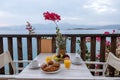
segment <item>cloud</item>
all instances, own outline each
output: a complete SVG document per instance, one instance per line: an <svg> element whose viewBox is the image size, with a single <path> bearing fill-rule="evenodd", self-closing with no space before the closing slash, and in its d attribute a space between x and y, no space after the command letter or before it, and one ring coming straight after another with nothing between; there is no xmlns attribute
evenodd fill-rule
<svg viewBox="0 0 120 80"><path fill-rule="evenodd" d="M11 17L12 19L15 18L15 15L10 13L6 11L0 11L0 26L9 26L10 24L9 23L10 19L12 22Z"/></svg>
<svg viewBox="0 0 120 80"><path fill-rule="evenodd" d="M9 18L14 16L14 15L6 11L0 11L0 18L2 18L9 17Z"/></svg>
<svg viewBox="0 0 120 80"><path fill-rule="evenodd" d="M35 23L42 24L51 23L51 21L45 21L43 17L43 12L47 11L54 12L60 15L62 19L60 22L64 23L81 24L101 24L108 24L112 22L113 23L119 23L120 19L120 4L119 6L120 0L0 0L0 25L25 25L26 21L32 22L30 23L33 24L37 24ZM104 22L101 22L102 21Z"/></svg>
<svg viewBox="0 0 120 80"><path fill-rule="evenodd" d="M82 18L78 17L63 17L63 20L82 20Z"/></svg>
<svg viewBox="0 0 120 80"><path fill-rule="evenodd" d="M84 8L93 10L98 13L109 13L116 12L118 10L112 6L112 1L110 0L91 0L89 1L83 6Z"/></svg>

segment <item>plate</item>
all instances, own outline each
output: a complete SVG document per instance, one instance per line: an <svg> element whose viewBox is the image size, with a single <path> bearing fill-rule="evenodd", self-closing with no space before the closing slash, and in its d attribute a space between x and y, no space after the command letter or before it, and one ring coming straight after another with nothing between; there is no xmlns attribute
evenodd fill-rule
<svg viewBox="0 0 120 80"><path fill-rule="evenodd" d="M60 67L57 71L47 72L41 69L41 70L43 73L52 74L57 73L61 71L61 69Z"/></svg>
<svg viewBox="0 0 120 80"><path fill-rule="evenodd" d="M53 60L54 62L63 63L64 63L64 60L60 60L60 61Z"/></svg>

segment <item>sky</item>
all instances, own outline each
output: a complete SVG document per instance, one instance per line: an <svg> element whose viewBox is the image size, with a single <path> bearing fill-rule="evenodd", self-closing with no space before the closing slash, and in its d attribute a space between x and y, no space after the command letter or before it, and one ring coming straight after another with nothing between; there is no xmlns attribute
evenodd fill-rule
<svg viewBox="0 0 120 80"><path fill-rule="evenodd" d="M25 25L26 23L26 21L28 21L33 24L42 24L53 23L50 21L46 21L43 16L43 13L47 11L52 12L54 12L60 15L61 17L61 21L58 23L65 23L81 25L107 25L116 24L120 24L120 0L0 0L0 26L8 26L21 25Z"/></svg>

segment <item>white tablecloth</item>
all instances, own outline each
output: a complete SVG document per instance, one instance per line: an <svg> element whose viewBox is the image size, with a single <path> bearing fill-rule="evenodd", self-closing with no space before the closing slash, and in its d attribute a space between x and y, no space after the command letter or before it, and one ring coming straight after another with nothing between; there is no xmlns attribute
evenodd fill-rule
<svg viewBox="0 0 120 80"><path fill-rule="evenodd" d="M83 63L80 65L73 65L72 63L70 69L67 69L65 68L63 63L61 63L61 70L57 73L51 74L47 74L42 72L41 69L31 69L30 70L29 65L17 76L16 75L16 79L21 80L26 80L24 79L33 80L39 79L40 80L40 79L43 80L52 80L50 79L57 80L72 80L79 79L77 80L82 79L93 79L93 77L83 61L84 60L80 61ZM48 53L42 53L38 55L35 59L36 60L41 64L44 62L45 62L45 58L46 56L50 56L54 54ZM75 53L69 53L72 59L75 55Z"/></svg>

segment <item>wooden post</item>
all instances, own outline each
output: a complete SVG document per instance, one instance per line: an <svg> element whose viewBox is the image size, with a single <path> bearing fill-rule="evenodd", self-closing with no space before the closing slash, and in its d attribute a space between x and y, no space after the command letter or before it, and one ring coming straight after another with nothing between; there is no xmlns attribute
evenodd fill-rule
<svg viewBox="0 0 120 80"><path fill-rule="evenodd" d="M100 62L105 62L105 52L106 46L105 45L106 37L101 37L101 38L100 51ZM104 66L100 66L101 70L103 67ZM102 73L99 74L102 75Z"/></svg>
<svg viewBox="0 0 120 80"><path fill-rule="evenodd" d="M13 61L13 46L12 37L8 37L8 49L12 58ZM9 70L10 74L13 74L14 73L12 67L10 63L9 66Z"/></svg>
<svg viewBox="0 0 120 80"><path fill-rule="evenodd" d="M41 45L40 47L41 43L41 37L37 37L37 54L40 54L41 52Z"/></svg>
<svg viewBox="0 0 120 80"><path fill-rule="evenodd" d="M29 35L27 38L27 48L28 56L28 60L32 60L32 39Z"/></svg>
<svg viewBox="0 0 120 80"><path fill-rule="evenodd" d="M75 53L76 49L76 38L77 37L73 36L71 38L71 53Z"/></svg>
<svg viewBox="0 0 120 80"><path fill-rule="evenodd" d="M96 37L91 37L91 44L90 53L91 51L90 59L91 61L95 61L96 57ZM95 69L95 65L90 65L91 70L92 69ZM93 73L92 73L93 75L95 74Z"/></svg>
<svg viewBox="0 0 120 80"><path fill-rule="evenodd" d="M21 37L17 37L17 43L18 55L18 60L23 60L22 47L22 38ZM23 63L19 63L18 65L19 67L23 67ZM19 70L19 72L20 72L20 71Z"/></svg>
<svg viewBox="0 0 120 80"><path fill-rule="evenodd" d="M81 56L83 60L86 60L86 55L85 57L86 53L86 44L85 37L81 37L81 45L80 43L81 49Z"/></svg>

